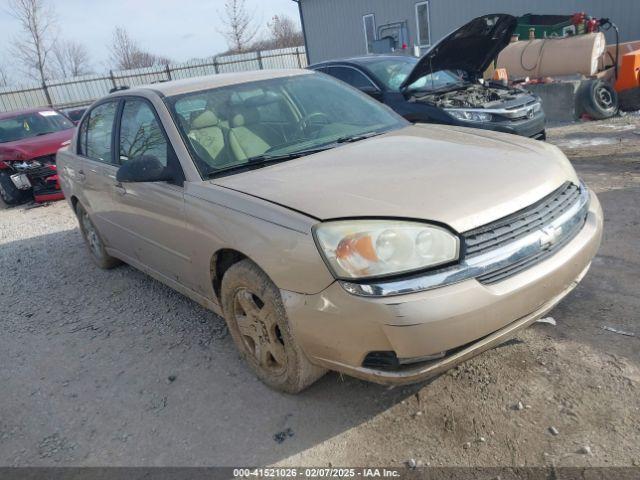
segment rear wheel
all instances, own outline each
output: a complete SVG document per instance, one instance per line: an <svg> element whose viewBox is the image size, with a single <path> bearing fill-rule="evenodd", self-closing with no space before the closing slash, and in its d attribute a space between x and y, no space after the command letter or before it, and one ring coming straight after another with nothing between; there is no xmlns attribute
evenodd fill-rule
<svg viewBox="0 0 640 480"><path fill-rule="evenodd" d="M612 117L618 113L618 94L610 84L601 80L591 80L583 84L578 95L579 100L584 112L594 119L598 120Z"/></svg>
<svg viewBox="0 0 640 480"><path fill-rule="evenodd" d="M76 213L79 221L81 233L89 251L92 261L99 267L103 269L109 269L113 268L121 263L119 260L107 254L102 240L96 228L90 218L87 212L82 205L78 203L76 207Z"/></svg>
<svg viewBox="0 0 640 480"><path fill-rule="evenodd" d="M21 190L16 187L10 177L10 173L5 171L0 171L0 197L5 204L10 205L14 205L25 201L30 196L30 190Z"/></svg>
<svg viewBox="0 0 640 480"><path fill-rule="evenodd" d="M262 270L250 260L243 260L229 267L222 280L221 297L225 318L234 341L242 356L260 380L274 389L288 393L298 393L322 377L327 370L311 364L293 337L291 331L279 290Z"/></svg>

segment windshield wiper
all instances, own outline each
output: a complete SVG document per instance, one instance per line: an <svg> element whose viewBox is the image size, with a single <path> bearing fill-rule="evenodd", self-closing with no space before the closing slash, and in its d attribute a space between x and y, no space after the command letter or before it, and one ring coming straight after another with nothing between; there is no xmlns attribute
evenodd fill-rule
<svg viewBox="0 0 640 480"><path fill-rule="evenodd" d="M356 135L350 136L344 136L337 139L335 143L339 144L344 143L350 143L359 141L367 139L372 137L381 135L387 131L373 131L375 132L370 132L363 134Z"/></svg>
<svg viewBox="0 0 640 480"><path fill-rule="evenodd" d="M348 136L344 136L325 144L313 148L282 154L270 154L266 153L248 158L245 163L240 164L217 170L207 173L207 178L214 178L231 174L236 173L253 170L286 161L335 148L338 144L355 142L386 133L386 131L379 132L375 131L359 135Z"/></svg>
<svg viewBox="0 0 640 480"><path fill-rule="evenodd" d="M327 150L332 148L336 145L333 144L329 145L324 145L320 147L282 154L275 155L263 154L251 157L244 163L213 171L207 174L208 178L213 178L239 172L253 170L293 159Z"/></svg>

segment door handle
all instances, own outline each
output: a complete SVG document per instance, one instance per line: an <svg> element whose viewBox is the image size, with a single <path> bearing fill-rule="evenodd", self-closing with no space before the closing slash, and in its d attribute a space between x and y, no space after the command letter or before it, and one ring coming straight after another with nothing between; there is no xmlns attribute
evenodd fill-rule
<svg viewBox="0 0 640 480"><path fill-rule="evenodd" d="M78 177L81 182L84 182L86 179L86 175L83 170L79 170L78 173Z"/></svg>
<svg viewBox="0 0 640 480"><path fill-rule="evenodd" d="M126 194L127 193L125 187L120 183L115 183L114 186L113 185L115 191L121 196Z"/></svg>

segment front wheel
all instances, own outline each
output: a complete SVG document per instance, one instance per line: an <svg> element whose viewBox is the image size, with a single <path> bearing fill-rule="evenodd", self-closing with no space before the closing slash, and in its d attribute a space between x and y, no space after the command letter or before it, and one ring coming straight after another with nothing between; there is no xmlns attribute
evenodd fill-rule
<svg viewBox="0 0 640 480"><path fill-rule="evenodd" d="M229 330L240 353L259 379L274 389L288 393L297 393L309 386L325 374L326 370L310 363L300 347L293 338L279 290L262 270L250 260L243 260L229 267L222 280L221 297L224 314Z"/></svg>
<svg viewBox="0 0 640 480"><path fill-rule="evenodd" d="M76 207L76 212L83 238L89 250L92 261L99 267L103 269L109 269L113 268L121 263L119 260L109 255L106 251L102 239L84 207L79 202Z"/></svg>

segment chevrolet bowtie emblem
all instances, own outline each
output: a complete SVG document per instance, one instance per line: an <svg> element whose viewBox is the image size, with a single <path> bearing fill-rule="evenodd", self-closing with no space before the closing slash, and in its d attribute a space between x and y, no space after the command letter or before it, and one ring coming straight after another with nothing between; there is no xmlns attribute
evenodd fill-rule
<svg viewBox="0 0 640 480"><path fill-rule="evenodd" d="M562 227L557 227L549 226L541 229L540 245L543 250L547 250L548 249L557 243L559 239L562 232Z"/></svg>

